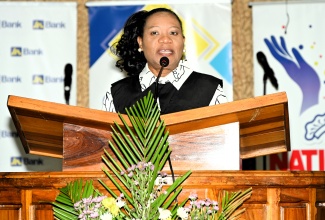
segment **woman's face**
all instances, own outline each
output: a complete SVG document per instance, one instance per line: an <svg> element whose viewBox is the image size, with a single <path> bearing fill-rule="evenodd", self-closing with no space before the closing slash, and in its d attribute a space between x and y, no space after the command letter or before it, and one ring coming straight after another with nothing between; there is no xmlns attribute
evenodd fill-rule
<svg viewBox="0 0 325 220"><path fill-rule="evenodd" d="M158 12L148 17L145 26L144 25L143 37L138 37L139 46L143 51L145 57L148 63L149 69L157 76L161 67L160 62L161 57L166 56L169 60L169 64L166 68L165 66L162 76L164 76L176 68L178 64L182 57L184 47L184 43L185 39L182 33L182 30L180 24L175 16L167 12Z"/></svg>

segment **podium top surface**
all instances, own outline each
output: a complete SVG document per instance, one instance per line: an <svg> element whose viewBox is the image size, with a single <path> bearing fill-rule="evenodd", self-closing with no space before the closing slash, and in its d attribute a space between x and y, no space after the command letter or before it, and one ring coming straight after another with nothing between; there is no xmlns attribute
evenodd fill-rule
<svg viewBox="0 0 325 220"><path fill-rule="evenodd" d="M212 127L239 121L240 129L240 144L241 158L247 158L283 152L290 150L289 118L288 109L288 100L285 92L278 93L241 100L226 103L163 115L160 117L164 120L170 135ZM92 109L21 97L10 95L8 98L7 105L23 146L26 153L53 157L62 158L63 146L63 128L65 123L78 125L93 128L110 131L114 122L121 124L118 114L99 110Z"/></svg>

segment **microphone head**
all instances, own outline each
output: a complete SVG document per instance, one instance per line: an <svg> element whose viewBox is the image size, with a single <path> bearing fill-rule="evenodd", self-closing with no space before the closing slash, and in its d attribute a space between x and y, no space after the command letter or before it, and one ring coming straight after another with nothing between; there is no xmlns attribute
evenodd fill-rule
<svg viewBox="0 0 325 220"><path fill-rule="evenodd" d="M72 78L73 68L71 64L70 63L66 64L66 65L64 69L64 86L68 86L70 87L72 82Z"/></svg>
<svg viewBox="0 0 325 220"><path fill-rule="evenodd" d="M166 57L162 57L160 60L160 65L163 67L167 67L169 64L169 59Z"/></svg>

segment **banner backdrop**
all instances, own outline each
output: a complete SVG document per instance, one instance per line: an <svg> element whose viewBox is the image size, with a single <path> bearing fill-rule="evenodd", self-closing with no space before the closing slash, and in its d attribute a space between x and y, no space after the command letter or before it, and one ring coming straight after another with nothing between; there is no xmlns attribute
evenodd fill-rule
<svg viewBox="0 0 325 220"><path fill-rule="evenodd" d="M185 39L186 57L192 64L192 68L200 72L213 75L224 80L224 90L230 102L233 98L232 75L231 19L231 7L230 0L213 0L209 1L142 1L122 2L124 1L110 2L90 2L86 4L89 12L90 48L89 104L91 108L98 109L102 109L102 101L106 93L109 89L110 84L119 79L126 77L119 69L115 67L116 59L110 52L109 46L116 42L120 36L125 22L130 15L140 10L149 10L158 7L164 7L169 8L176 12L180 17L183 23Z"/></svg>
<svg viewBox="0 0 325 220"><path fill-rule="evenodd" d="M325 3L303 1L306 3L297 3L259 4L253 5L253 25L254 65L254 84L256 97L265 93L272 93L282 91L286 91L289 102L289 110L291 145L291 152L272 156L269 159L269 168L274 169L307 170L324 171L325 167L325 93L325 28L325 20L319 18L322 18L325 10ZM267 79L264 85L263 78Z"/></svg>
<svg viewBox="0 0 325 220"><path fill-rule="evenodd" d="M11 118L7 105L8 95L13 95L60 103L65 103L64 88L64 84L65 74L72 74L71 92L69 101L71 105L76 105L76 38L77 22L76 3L12 2L0 2L0 91L0 109L1 114L0 119L0 172L39 171L45 171L62 170L62 160L58 159L33 155L26 155Z"/></svg>

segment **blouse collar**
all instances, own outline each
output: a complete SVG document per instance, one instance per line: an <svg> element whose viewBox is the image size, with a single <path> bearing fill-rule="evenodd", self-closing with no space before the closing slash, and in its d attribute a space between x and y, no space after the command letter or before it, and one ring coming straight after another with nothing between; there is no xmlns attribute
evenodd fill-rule
<svg viewBox="0 0 325 220"><path fill-rule="evenodd" d="M160 84L164 84L168 82L170 82L178 91L180 88L188 77L189 77L193 70L189 67L189 63L187 61L181 60L179 63L178 67L172 71L167 75L163 77L160 77L159 82ZM154 83L157 77L152 73L148 67L148 63L146 65L142 71L139 75L139 79L142 91L143 91L147 88L153 83Z"/></svg>

